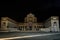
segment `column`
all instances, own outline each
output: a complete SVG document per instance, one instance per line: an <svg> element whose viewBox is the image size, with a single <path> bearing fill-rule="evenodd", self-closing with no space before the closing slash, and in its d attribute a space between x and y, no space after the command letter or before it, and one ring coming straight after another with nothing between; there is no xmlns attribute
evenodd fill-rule
<svg viewBox="0 0 60 40"><path fill-rule="evenodd" d="M34 28L35 25L32 26L32 31L34 32L35 31Z"/></svg>
<svg viewBox="0 0 60 40"><path fill-rule="evenodd" d="M24 26L24 33L25 31L25 24Z"/></svg>

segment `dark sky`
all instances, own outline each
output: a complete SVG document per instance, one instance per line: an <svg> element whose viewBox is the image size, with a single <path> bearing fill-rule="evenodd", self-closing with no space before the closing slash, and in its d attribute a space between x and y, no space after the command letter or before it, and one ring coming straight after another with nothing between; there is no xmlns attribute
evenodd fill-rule
<svg viewBox="0 0 60 40"><path fill-rule="evenodd" d="M41 0L37 1L33 0L35 1L31 1L21 0L23 1L16 0L16 2L0 2L0 7L1 5L0 10L1 10L0 13L0 17L6 16L11 18L19 22L23 22L24 20L24 16L25 18L27 14L31 12L38 18L38 22L41 22L47 19L51 16L59 16L60 10L60 0ZM56 13L56 14L55 15L55 13Z"/></svg>

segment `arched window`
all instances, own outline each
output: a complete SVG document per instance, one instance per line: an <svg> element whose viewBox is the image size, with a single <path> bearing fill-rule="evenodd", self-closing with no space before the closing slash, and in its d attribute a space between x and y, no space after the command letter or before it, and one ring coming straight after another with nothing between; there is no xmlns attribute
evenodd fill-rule
<svg viewBox="0 0 60 40"><path fill-rule="evenodd" d="M7 24L4 22L3 21L2 26L5 26Z"/></svg>
<svg viewBox="0 0 60 40"><path fill-rule="evenodd" d="M55 22L54 21L53 26L57 26L57 22Z"/></svg>

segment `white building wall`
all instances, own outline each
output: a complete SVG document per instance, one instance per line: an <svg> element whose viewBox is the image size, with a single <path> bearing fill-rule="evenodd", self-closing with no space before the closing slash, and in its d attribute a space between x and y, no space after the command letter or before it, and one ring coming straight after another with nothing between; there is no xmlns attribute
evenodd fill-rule
<svg viewBox="0 0 60 40"><path fill-rule="evenodd" d="M8 31L6 32L10 31L14 31L15 30L16 31L18 29L13 27L17 27L17 24L12 21L6 17L2 17L1 20L1 29L0 27L1 31Z"/></svg>
<svg viewBox="0 0 60 40"><path fill-rule="evenodd" d="M16 32L21 31L16 28L8 28L8 31L11 32L15 32L18 31Z"/></svg>
<svg viewBox="0 0 60 40"><path fill-rule="evenodd" d="M57 16L54 16L50 17L47 21L46 19L45 26L46 27L48 27L49 30L53 32L59 31L59 18ZM55 26L56 25L55 27L53 23L56 22ZM46 29L46 30L47 30L48 29Z"/></svg>
<svg viewBox="0 0 60 40"><path fill-rule="evenodd" d="M50 28L41 28L41 31L44 32L50 32Z"/></svg>
<svg viewBox="0 0 60 40"><path fill-rule="evenodd" d="M7 32L7 30L8 20L4 19L1 19L1 31L2 31L5 32L3 31Z"/></svg>
<svg viewBox="0 0 60 40"><path fill-rule="evenodd" d="M18 27L17 24L14 23L9 21L8 24L8 31L10 32L14 31L18 31Z"/></svg>
<svg viewBox="0 0 60 40"><path fill-rule="evenodd" d="M58 31L59 31L59 20L51 20L51 31L55 32ZM54 22L56 22L55 26L54 27Z"/></svg>

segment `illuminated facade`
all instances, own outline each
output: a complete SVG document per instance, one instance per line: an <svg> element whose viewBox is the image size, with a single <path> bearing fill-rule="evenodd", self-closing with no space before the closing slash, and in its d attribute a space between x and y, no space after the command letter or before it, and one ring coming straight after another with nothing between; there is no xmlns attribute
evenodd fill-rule
<svg viewBox="0 0 60 40"><path fill-rule="evenodd" d="M0 31L3 32L14 32L12 31L21 32L42 32L40 31L46 32L55 31L59 31L59 20L57 16L52 17L50 18L46 21L44 22L46 23L39 23L38 24L37 19L34 14L30 13L25 17L24 22L25 23L19 23L7 17L2 17L1 20L1 24ZM56 18L57 19L52 19L52 18ZM55 23L56 23L56 24L55 25ZM53 27L53 25L54 25L54 26ZM45 28L44 29L44 27L45 27Z"/></svg>
<svg viewBox="0 0 60 40"><path fill-rule="evenodd" d="M27 15L24 20L25 20L24 23L19 23L19 27L21 27L19 29L24 32L39 32L42 27L43 29L43 23L37 23L37 18L31 13Z"/></svg>

